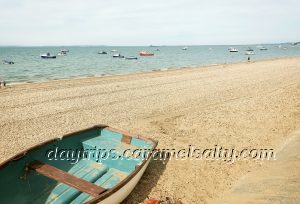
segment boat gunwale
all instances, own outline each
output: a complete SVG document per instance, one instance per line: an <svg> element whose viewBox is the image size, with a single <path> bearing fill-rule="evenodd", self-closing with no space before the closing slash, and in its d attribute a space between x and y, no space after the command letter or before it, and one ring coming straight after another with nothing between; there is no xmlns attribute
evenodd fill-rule
<svg viewBox="0 0 300 204"><path fill-rule="evenodd" d="M153 150L155 149L158 143L158 141L151 138L147 138L140 135L134 134L131 133L126 131L114 128L107 125L99 124L100 125L95 125L91 127L83 129L66 134L61 137L57 137L43 142L33 146L23 151L22 151L1 163L0 164L0 170L1 170L11 163L23 158L25 156L30 152L35 150L42 146L61 140L64 138L67 138L73 136L78 136L75 134L79 134L96 128L105 129L115 132L117 132L127 137L130 136L130 137L139 139L153 143L153 146L150 148ZM144 159L142 164L135 168L135 170L131 173L123 180L115 186L112 188L98 195L100 196L96 197L95 197L91 200L84 203L88 204L92 204L97 203L103 200L119 190L127 184L130 180L136 176L151 157L153 153L149 153L151 154L148 154L147 158Z"/></svg>
<svg viewBox="0 0 300 204"><path fill-rule="evenodd" d="M10 163L18 160L25 156L28 153L35 150L40 147L63 139L64 138L72 136L75 136L75 134L79 134L89 130L91 130L95 128L105 128L109 126L105 125L99 124L101 125L97 125L87 128L76 131L66 134L63 135L63 136L50 139L32 146L27 149L20 152L6 160L0 163L0 170L5 167Z"/></svg>

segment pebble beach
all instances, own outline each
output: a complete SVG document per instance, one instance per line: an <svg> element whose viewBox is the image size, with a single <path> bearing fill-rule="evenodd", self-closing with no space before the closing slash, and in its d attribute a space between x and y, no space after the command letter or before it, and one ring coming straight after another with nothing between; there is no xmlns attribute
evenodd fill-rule
<svg viewBox="0 0 300 204"><path fill-rule="evenodd" d="M201 147L212 147L216 144L231 148L272 148L278 151L287 140L292 132L300 128L300 57L289 57L278 59L235 63L201 67L194 66L190 68L115 76L93 77L78 79L56 80L40 83L9 85L5 88L0 88L0 163L17 153L37 144L58 136L99 124L104 124L158 140L158 148L185 148L190 144ZM157 198L170 197L179 199L184 203L208 203L220 198L226 192L243 176L256 170L267 168L269 161L241 161L230 164L223 161L199 161L185 160L179 161L172 160L168 161L152 161L139 183L124 203L140 203L148 196Z"/></svg>

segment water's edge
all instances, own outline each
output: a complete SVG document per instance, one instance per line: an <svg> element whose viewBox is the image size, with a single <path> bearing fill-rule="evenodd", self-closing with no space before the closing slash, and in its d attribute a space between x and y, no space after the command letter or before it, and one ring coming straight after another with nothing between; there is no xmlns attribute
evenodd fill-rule
<svg viewBox="0 0 300 204"><path fill-rule="evenodd" d="M27 82L11 82L7 84L8 87L21 86L21 85L38 84L48 83L54 81L52 82L67 81L77 80L84 79L104 78L111 77L116 77L120 76L121 77L134 75L143 74L150 74L156 72L165 72L178 70L193 69L209 68L217 66L227 65L242 64L249 63L246 61L241 61L239 62L225 63L217 64L197 65L179 67L167 68L162 68L160 69L147 71L133 72L124 73L116 74L96 75L92 76L82 76L65 78L46 80L35 81ZM285 57L278 57L270 59L251 60L250 64L251 63L257 62L272 61L282 59L289 59L300 58L300 54L299 56Z"/></svg>

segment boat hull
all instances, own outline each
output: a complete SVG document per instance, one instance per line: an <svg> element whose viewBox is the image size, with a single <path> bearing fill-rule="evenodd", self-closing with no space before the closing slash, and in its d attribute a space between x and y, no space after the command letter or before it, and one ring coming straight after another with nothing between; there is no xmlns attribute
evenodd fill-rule
<svg viewBox="0 0 300 204"><path fill-rule="evenodd" d="M55 56L41 56L42 59L55 59L57 57Z"/></svg>
<svg viewBox="0 0 300 204"><path fill-rule="evenodd" d="M14 64L14 62L12 61L3 60L3 64L10 65Z"/></svg>
<svg viewBox="0 0 300 204"><path fill-rule="evenodd" d="M156 141L103 125L96 126L62 136L45 142L18 154L12 158L0 164L0 190L2 194L0 198L0 203L37 203L68 203L71 201L75 203L120 203L130 194L142 176L151 159L151 151L158 145ZM138 148L146 149L149 154L139 158L132 155L124 155L124 150L129 149L134 150ZM113 150L110 157L102 157L102 154L97 154L98 150ZM91 157L85 157L85 154L80 155L74 152L78 150L90 152ZM64 157L67 155L74 155L78 157ZM30 188L27 186L30 182ZM68 154L66 150L70 151Z"/></svg>
<svg viewBox="0 0 300 204"><path fill-rule="evenodd" d="M139 53L140 56L154 56L154 54L152 53Z"/></svg>
<svg viewBox="0 0 300 204"><path fill-rule="evenodd" d="M247 55L254 55L255 53L251 51L248 51L244 54Z"/></svg>
<svg viewBox="0 0 300 204"><path fill-rule="evenodd" d="M151 159L149 159L139 172L125 185L120 189L113 194L102 201L98 202L100 204L118 204L122 202L132 191L139 181L144 173L149 164L150 160Z"/></svg>

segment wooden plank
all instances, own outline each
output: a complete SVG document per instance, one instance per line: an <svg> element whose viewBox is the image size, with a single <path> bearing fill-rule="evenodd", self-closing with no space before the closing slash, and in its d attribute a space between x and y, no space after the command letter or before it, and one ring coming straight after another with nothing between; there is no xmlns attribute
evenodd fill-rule
<svg viewBox="0 0 300 204"><path fill-rule="evenodd" d="M128 144L132 143L131 142L132 137L124 134L122 136L121 142Z"/></svg>
<svg viewBox="0 0 300 204"><path fill-rule="evenodd" d="M34 161L30 163L28 167L45 176L65 184L77 189L78 190L82 192L84 192L92 196L96 197L98 196L105 191L107 190L103 188L87 181L83 179L77 177L66 172L56 168L56 167L43 163L39 161Z"/></svg>

